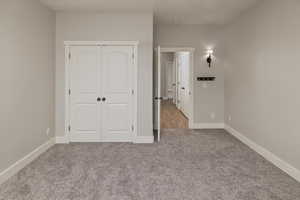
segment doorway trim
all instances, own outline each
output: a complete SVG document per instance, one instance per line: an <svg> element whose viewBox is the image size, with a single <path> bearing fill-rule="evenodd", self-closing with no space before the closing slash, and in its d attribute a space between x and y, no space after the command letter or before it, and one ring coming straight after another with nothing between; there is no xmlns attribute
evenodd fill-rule
<svg viewBox="0 0 300 200"><path fill-rule="evenodd" d="M189 47L161 47L160 45L160 53L172 53L185 52L189 52L190 54L190 66L189 71L190 77L191 77L189 81L190 85L191 99L191 108L190 113L189 124L188 125L189 129L193 129L194 125L194 56L195 48ZM155 48L155 51L157 51L157 48Z"/></svg>
<svg viewBox="0 0 300 200"><path fill-rule="evenodd" d="M70 128L70 70L70 47L73 46L133 46L133 75L134 79L133 92L133 125L132 142L135 143L140 142L137 134L138 126L137 120L138 110L138 53L138 47L139 41L64 41L65 51L65 118L64 116L65 122L65 132L63 137L57 137L57 143L69 143L70 141L69 126ZM96 142L102 142L101 140Z"/></svg>

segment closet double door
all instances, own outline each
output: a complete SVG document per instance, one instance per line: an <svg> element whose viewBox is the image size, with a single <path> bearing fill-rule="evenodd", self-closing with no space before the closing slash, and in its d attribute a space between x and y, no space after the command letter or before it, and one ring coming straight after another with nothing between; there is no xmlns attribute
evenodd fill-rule
<svg viewBox="0 0 300 200"><path fill-rule="evenodd" d="M134 61L133 56L134 50L133 46L69 46L70 55L69 57L70 103L70 142L130 142L133 140L134 108Z"/></svg>

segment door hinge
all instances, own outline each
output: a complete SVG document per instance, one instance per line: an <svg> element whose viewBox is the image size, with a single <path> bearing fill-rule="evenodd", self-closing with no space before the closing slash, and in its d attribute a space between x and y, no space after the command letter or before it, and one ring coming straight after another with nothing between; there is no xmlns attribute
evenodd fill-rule
<svg viewBox="0 0 300 200"><path fill-rule="evenodd" d="M71 89L68 90L69 95L71 95Z"/></svg>
<svg viewBox="0 0 300 200"><path fill-rule="evenodd" d="M71 130L71 126L69 124L68 129L69 133Z"/></svg>
<svg viewBox="0 0 300 200"><path fill-rule="evenodd" d="M135 55L136 54L132 53L132 62L134 65L135 61Z"/></svg>
<svg viewBox="0 0 300 200"><path fill-rule="evenodd" d="M70 52L68 56L69 60L71 59L71 54Z"/></svg>
<svg viewBox="0 0 300 200"><path fill-rule="evenodd" d="M134 131L134 125L131 126L132 131Z"/></svg>

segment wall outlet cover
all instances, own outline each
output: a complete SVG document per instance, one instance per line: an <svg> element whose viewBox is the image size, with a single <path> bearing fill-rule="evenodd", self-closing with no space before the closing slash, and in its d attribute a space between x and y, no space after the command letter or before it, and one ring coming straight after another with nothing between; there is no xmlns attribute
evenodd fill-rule
<svg viewBox="0 0 300 200"><path fill-rule="evenodd" d="M50 133L50 128L47 128L46 133L47 137Z"/></svg>

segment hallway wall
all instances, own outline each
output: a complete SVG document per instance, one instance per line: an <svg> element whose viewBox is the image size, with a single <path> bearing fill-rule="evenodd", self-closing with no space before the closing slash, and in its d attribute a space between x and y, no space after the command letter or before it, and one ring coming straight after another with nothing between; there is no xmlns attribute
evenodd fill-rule
<svg viewBox="0 0 300 200"><path fill-rule="evenodd" d="M222 53L223 55L223 49L221 46L221 35L219 35L222 28L221 26L191 25L156 25L154 29L154 40L155 46L159 45L162 47L192 47L196 49L194 56L194 75L193 79L195 92L194 97L194 122L197 124L222 124L224 121L224 76L223 65L220 59ZM207 48L214 48L214 59L212 68L208 68L205 57ZM217 77L215 82L208 84L202 82L196 81L196 77L201 76L202 75L212 75Z"/></svg>

